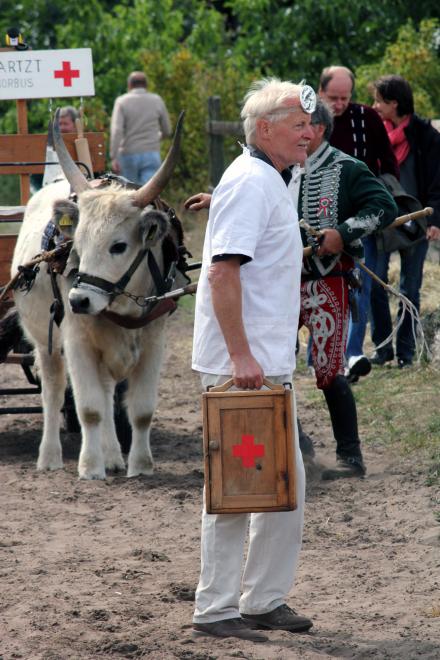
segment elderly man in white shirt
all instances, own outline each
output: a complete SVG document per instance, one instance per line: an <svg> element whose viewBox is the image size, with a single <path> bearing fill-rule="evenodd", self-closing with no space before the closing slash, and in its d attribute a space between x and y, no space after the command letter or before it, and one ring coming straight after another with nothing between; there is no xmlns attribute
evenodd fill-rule
<svg viewBox="0 0 440 660"><path fill-rule="evenodd" d="M232 377L238 389L260 389L265 375L275 382L291 383L295 362L296 330L298 326L300 280L302 249L297 213L287 186L290 176L289 165L304 163L311 136L310 115L315 105L315 96L311 87L270 79L255 84L247 94L242 112L247 145L243 152L225 172L212 197L196 304L193 357L193 368L200 372L203 388L219 384ZM288 607L284 600L293 584L302 538L305 479L301 453L296 446L297 509L293 512L241 514L207 514L204 507L202 518L202 568L196 595L193 636L234 637L260 642L268 640L257 628L288 630L292 632L308 631L313 622ZM249 523L250 527L249 545L242 580L242 594L240 598L240 582L245 539Z"/></svg>

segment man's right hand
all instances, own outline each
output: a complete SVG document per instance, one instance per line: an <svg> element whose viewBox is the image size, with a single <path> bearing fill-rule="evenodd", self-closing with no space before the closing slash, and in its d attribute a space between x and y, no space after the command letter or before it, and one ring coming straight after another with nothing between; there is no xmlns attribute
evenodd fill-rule
<svg viewBox="0 0 440 660"><path fill-rule="evenodd" d="M117 159L113 159L111 162L113 172L118 175L121 173L121 169L119 161Z"/></svg>
<svg viewBox="0 0 440 660"><path fill-rule="evenodd" d="M343 240L340 232L335 229L331 228L325 228L320 233L321 235L320 246L316 254L319 256L338 254L343 250L344 246Z"/></svg>
<svg viewBox="0 0 440 660"><path fill-rule="evenodd" d="M253 356L250 354L246 356L232 358L232 374L235 386L239 389L255 389L259 390L263 385L264 372L259 364Z"/></svg>
<svg viewBox="0 0 440 660"><path fill-rule="evenodd" d="M208 193L199 193L194 195L187 199L184 203L184 207L189 210L194 211L198 211L204 208L210 208L211 199L212 195Z"/></svg>

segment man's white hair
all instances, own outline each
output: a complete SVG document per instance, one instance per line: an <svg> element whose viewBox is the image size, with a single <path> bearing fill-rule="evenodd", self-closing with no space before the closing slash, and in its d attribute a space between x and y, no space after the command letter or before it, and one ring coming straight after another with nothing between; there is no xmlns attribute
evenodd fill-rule
<svg viewBox="0 0 440 660"><path fill-rule="evenodd" d="M294 99L298 100L298 110L301 110L300 96L303 84L295 84L289 81L282 81L277 78L267 78L254 82L245 96L244 103L241 113L246 140L251 145L255 137L256 123L258 119L264 117L273 122L282 120L292 109L290 108L283 112L283 108L288 100Z"/></svg>

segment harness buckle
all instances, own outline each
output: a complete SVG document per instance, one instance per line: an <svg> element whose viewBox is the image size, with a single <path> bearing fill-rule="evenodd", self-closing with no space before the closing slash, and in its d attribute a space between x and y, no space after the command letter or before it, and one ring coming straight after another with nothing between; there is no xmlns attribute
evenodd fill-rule
<svg viewBox="0 0 440 660"><path fill-rule="evenodd" d="M164 284L166 292L170 291L171 290L175 280L177 272L177 268L176 263L177 262L173 261L170 266L167 276L164 279Z"/></svg>

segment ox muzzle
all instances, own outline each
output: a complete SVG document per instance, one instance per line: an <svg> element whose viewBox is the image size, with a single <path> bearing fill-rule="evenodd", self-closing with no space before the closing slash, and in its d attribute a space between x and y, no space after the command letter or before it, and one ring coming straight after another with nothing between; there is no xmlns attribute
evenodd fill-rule
<svg viewBox="0 0 440 660"><path fill-rule="evenodd" d="M69 296L70 305L73 312L79 314L88 314L93 313L91 307L91 296L96 295L103 297L106 302L103 306L103 309L112 303L116 296L123 294L128 283L134 273L150 250L147 248L139 251L132 263L122 277L116 282L111 282L105 279L79 271L75 276Z"/></svg>

